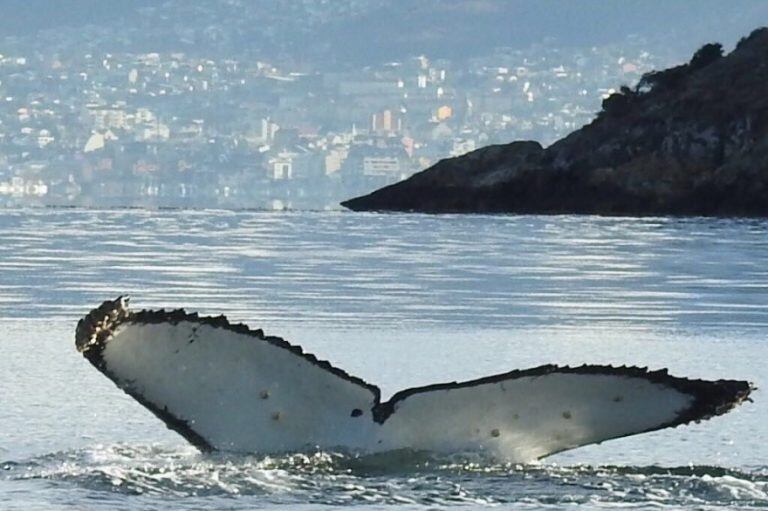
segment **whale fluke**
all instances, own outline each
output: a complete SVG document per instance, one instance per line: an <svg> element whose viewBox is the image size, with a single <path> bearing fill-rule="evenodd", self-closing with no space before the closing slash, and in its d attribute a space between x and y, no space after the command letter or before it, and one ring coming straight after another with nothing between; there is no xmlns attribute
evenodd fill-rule
<svg viewBox="0 0 768 511"><path fill-rule="evenodd" d="M646 368L587 365L576 367L543 366L504 373L469 381L444 383L402 390L383 403L379 388L337 368L278 337L268 336L245 325L230 323L224 316L206 317L179 310L131 311L123 297L95 308L76 325L76 348L100 371L200 450L269 453L322 449L369 453L399 449L426 450L440 453L481 452L512 462L527 462L568 449L630 435L696 422L725 413L747 399L754 387L748 382L732 380L705 381L670 376L666 369L651 371Z"/></svg>

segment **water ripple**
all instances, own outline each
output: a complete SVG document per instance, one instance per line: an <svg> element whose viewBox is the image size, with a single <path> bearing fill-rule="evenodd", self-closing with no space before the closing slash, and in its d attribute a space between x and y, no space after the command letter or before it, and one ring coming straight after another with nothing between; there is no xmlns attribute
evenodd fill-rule
<svg viewBox="0 0 768 511"><path fill-rule="evenodd" d="M0 317L74 319L105 298L132 293L142 306L181 306L267 322L287 317L319 324L367 326L365 311L377 311L376 316L401 326L466 325L479 318L489 327L589 324L628 328L670 324L675 326L764 328L768 326L768 273L763 265L768 253L768 222L753 220L649 218L641 219L586 217L373 215L334 213L271 213L212 211L169 211L9 210L0 212Z"/></svg>
<svg viewBox="0 0 768 511"><path fill-rule="evenodd" d="M201 455L192 451L117 445L51 454L20 462L0 463L5 481L45 480L64 487L73 486L93 492L117 494L127 498L135 496L169 497L194 500L213 497L242 498L253 497L257 502L339 505L367 504L462 505L481 506L507 504L516 508L571 505L607 507L657 507L702 506L718 508L768 507L768 475L764 469L747 472L713 466L657 467L522 465L499 464L473 456L430 457L424 454L401 452L360 458L322 452L264 457L251 456Z"/></svg>

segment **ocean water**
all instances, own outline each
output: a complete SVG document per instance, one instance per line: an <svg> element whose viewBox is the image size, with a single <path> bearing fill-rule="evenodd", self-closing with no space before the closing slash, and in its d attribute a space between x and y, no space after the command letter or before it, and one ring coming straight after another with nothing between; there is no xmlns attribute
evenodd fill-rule
<svg viewBox="0 0 768 511"><path fill-rule="evenodd" d="M472 378L547 363L637 365L669 369L673 374L690 377L747 379L766 388L768 338L768 221L729 219L385 215L336 212L297 213L106 210L0 210L0 510L104 510L301 508L430 509L447 507L521 509L747 509L768 507L768 403L761 390L736 411L703 423L616 440L563 453L530 465L507 465L466 454L444 457L398 453L361 459L321 451L273 457L199 454L89 365L73 348L76 320L105 299L130 294L133 308L185 308L208 314L222 314L284 338L381 387L386 396L408 386Z"/></svg>

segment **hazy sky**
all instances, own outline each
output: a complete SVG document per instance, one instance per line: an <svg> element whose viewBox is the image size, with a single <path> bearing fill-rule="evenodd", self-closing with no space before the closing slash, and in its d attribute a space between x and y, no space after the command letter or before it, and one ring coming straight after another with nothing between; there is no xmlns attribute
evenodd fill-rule
<svg viewBox="0 0 768 511"><path fill-rule="evenodd" d="M201 33L215 26L223 32L227 51L236 52L266 44L264 35L269 32L285 48L303 48L319 44L354 61L373 61L422 52L450 58L485 52L495 45L524 47L547 38L563 45L598 45L622 40L627 34L634 34L688 53L705 42L720 41L728 47L758 26L768 24L768 2L761 0L650 0L635 1L583 0L335 0L30 0L3 0L0 4L0 37L9 35L26 36L40 30L82 26L88 24L111 28L117 36L127 27L142 27L156 31L167 29L167 36L131 41L136 50L148 50L147 46L164 46L158 49L185 49L177 28ZM205 43L195 49L206 51Z"/></svg>

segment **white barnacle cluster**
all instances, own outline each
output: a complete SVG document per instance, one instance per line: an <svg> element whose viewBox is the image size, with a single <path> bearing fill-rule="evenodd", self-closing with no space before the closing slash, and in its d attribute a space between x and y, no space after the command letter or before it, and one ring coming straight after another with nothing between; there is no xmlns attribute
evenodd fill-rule
<svg viewBox="0 0 768 511"><path fill-rule="evenodd" d="M83 320L85 322L78 329L78 336L77 343L80 351L87 351L92 347L102 344L112 333L116 325L125 320L129 315L127 297L120 297L112 302L105 302L100 308L96 309Z"/></svg>

